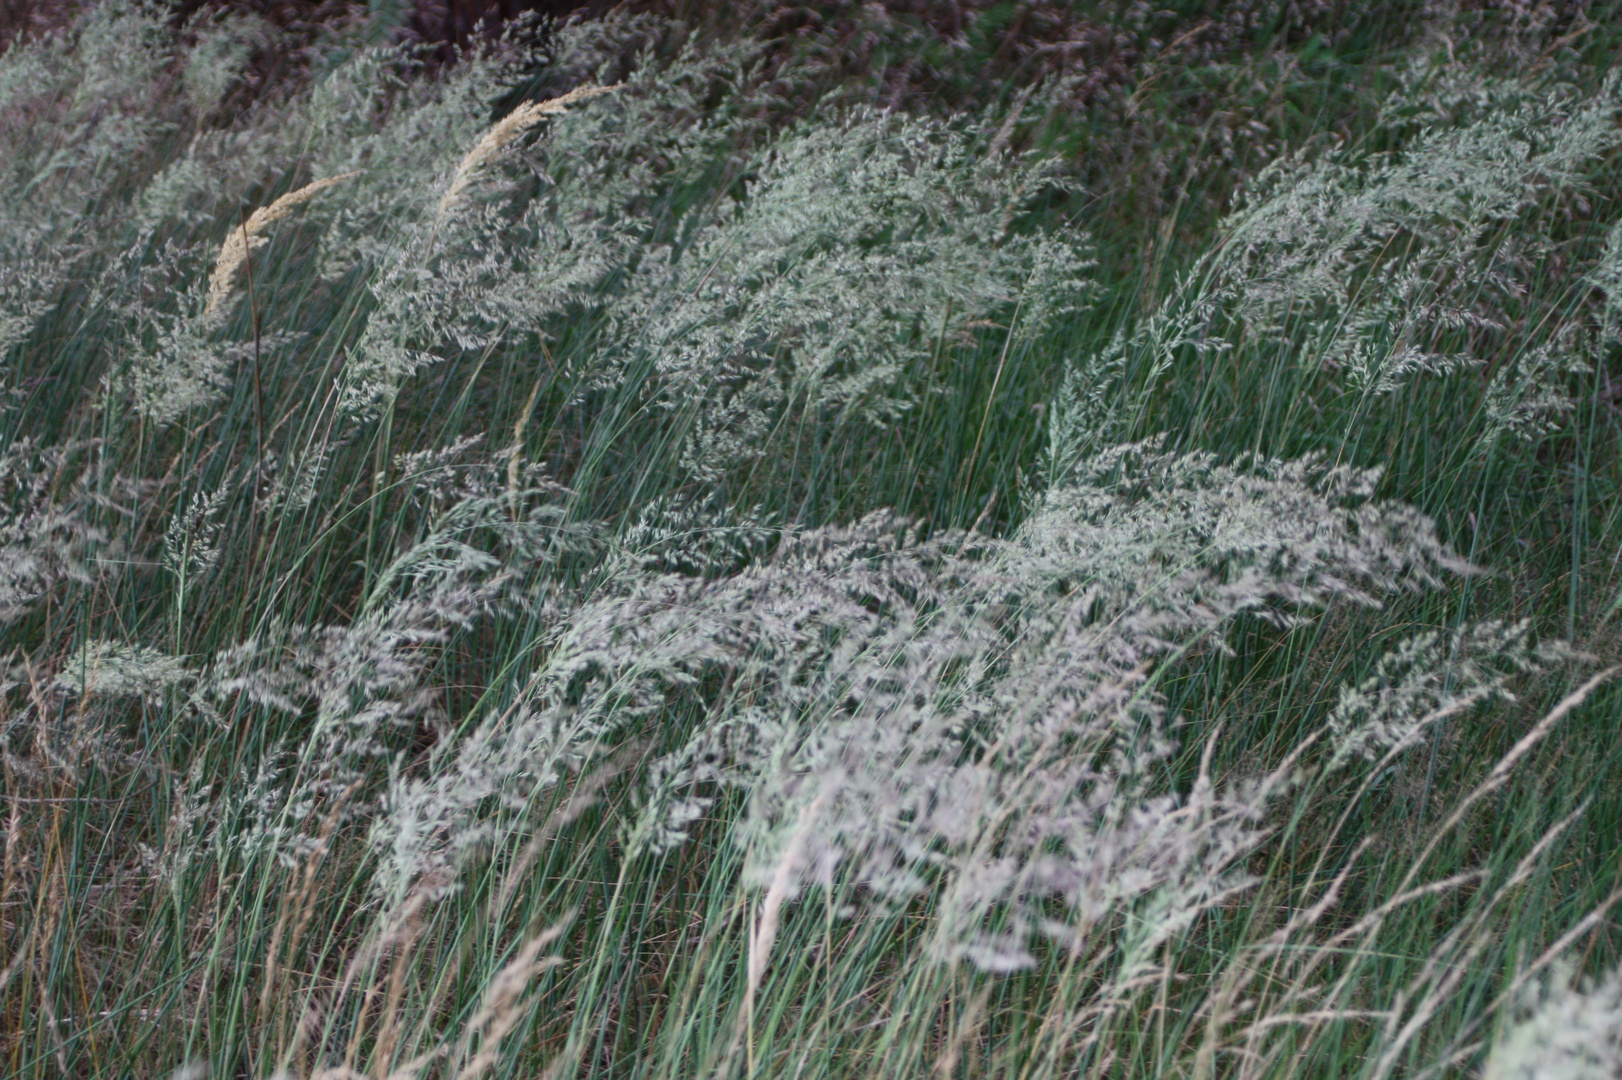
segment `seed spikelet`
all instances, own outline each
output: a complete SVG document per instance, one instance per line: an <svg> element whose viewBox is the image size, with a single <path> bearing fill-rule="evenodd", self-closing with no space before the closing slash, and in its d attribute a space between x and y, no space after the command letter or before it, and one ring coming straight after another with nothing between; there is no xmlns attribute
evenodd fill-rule
<svg viewBox="0 0 1622 1080"><path fill-rule="evenodd" d="M256 209L238 229L232 231L222 245L209 285L208 295L203 318L205 325L217 319L222 306L231 293L237 271L246 260L250 250L263 246L269 241L261 235L267 226L288 216L294 207L307 201L326 188L360 174L359 170L322 179L282 196L269 205Z"/></svg>
<svg viewBox="0 0 1622 1080"><path fill-rule="evenodd" d="M461 160L446 192L438 204L438 215L442 218L459 199L477 171L516 138L548 116L563 114L569 105L615 91L622 85L617 83L609 86L582 86L547 101L523 103L486 131L479 141Z"/></svg>

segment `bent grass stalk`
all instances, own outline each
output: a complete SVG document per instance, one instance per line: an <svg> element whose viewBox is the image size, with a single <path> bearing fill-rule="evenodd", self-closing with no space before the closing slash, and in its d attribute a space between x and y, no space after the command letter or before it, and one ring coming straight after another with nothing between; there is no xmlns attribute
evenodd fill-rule
<svg viewBox="0 0 1622 1080"><path fill-rule="evenodd" d="M202 317L205 327L219 321L225 303L234 289L235 276L247 259L251 250L269 243L263 234L268 226L289 216L294 208L310 200L326 189L360 174L361 169L318 180L280 197L272 203L257 209L235 230L230 233L222 245L209 280L207 298Z"/></svg>
<svg viewBox="0 0 1622 1080"><path fill-rule="evenodd" d="M570 105L619 90L622 84L615 83L607 86L582 86L554 98L543 101L523 103L486 131L475 146L467 152L459 163L444 194L438 202L437 216L440 221L460 201L465 190L482 167L500 154L505 147L545 118L565 114Z"/></svg>

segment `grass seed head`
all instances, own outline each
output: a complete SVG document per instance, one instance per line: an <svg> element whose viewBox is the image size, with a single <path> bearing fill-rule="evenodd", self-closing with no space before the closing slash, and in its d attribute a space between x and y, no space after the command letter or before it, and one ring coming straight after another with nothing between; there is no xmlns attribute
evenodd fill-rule
<svg viewBox="0 0 1622 1080"><path fill-rule="evenodd" d="M448 188L438 204L438 215L441 219L457 202L477 171L523 133L547 117L564 114L570 105L615 91L622 85L617 83L609 86L582 86L547 101L523 103L486 131L479 141L461 160Z"/></svg>
<svg viewBox="0 0 1622 1080"><path fill-rule="evenodd" d="M222 307L232 292L237 271L247 259L249 252L269 242L262 234L269 225L290 215L293 208L311 199L325 189L360 174L359 170L315 181L295 191L287 193L268 205L257 209L236 229L231 232L223 243L210 280L203 320L205 325L212 325L220 318Z"/></svg>

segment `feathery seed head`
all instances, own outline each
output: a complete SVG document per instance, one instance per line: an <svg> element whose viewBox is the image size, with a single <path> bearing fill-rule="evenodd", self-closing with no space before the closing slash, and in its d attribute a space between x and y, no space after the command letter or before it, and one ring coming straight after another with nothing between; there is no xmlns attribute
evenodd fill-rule
<svg viewBox="0 0 1622 1080"><path fill-rule="evenodd" d="M1483 1074L1485 1080L1608 1080L1622 1074L1622 972L1614 971L1598 983L1585 988L1571 986L1571 971L1560 967L1533 998L1531 1014L1508 1031L1489 1056Z"/></svg>
<svg viewBox="0 0 1622 1080"><path fill-rule="evenodd" d="M295 191L285 194L269 205L258 208L238 228L231 231L223 243L210 279L207 300L203 316L204 326L210 325L219 319L222 306L232 291L236 273L246 260L251 250L262 246L269 241L261 235L267 226L290 215L293 208L311 199L323 190L359 174L359 170L315 181Z"/></svg>
<svg viewBox="0 0 1622 1080"><path fill-rule="evenodd" d="M438 204L438 215L442 218L457 202L479 168L497 155L510 143L545 118L565 113L569 105L615 91L623 84L618 83L608 86L582 86L547 101L523 103L486 131L479 141L461 160L448 188Z"/></svg>

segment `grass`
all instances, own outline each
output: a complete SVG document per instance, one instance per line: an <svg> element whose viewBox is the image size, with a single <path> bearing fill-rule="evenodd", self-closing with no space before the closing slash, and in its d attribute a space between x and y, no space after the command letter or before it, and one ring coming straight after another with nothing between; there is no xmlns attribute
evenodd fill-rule
<svg viewBox="0 0 1622 1080"><path fill-rule="evenodd" d="M420 55L342 40L243 101L265 26L221 18L175 35L157 10L112 6L0 55L0 352L0 610L8 653L0 695L6 835L0 878L0 1055L16 1077L964 1076L1546 1076L1575 1063L1614 1072L1622 772L1615 736L1617 640L1618 95L1610 24L1338 7L1314 30L1263 10L1120 15L966 4L960 45L935 12L835 10L809 28L747 6L683 23L626 12L431 65ZM1077 82L1045 58L1088 48L1104 83ZM1045 73L1017 97L987 90L1013 70Z"/></svg>

